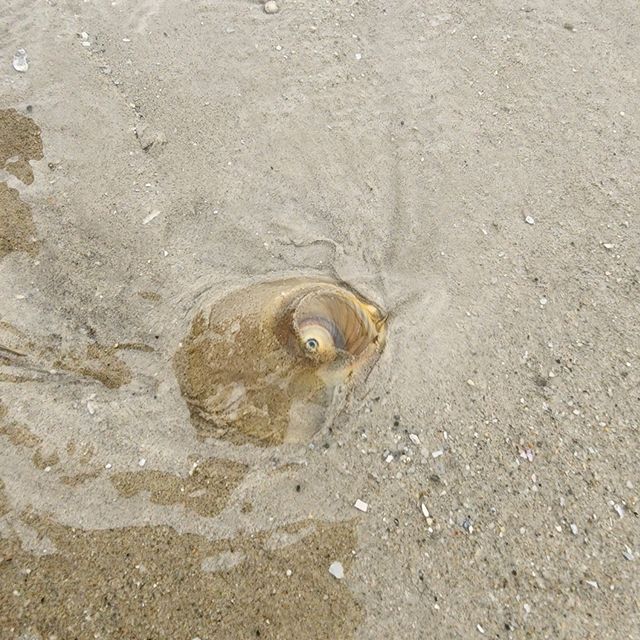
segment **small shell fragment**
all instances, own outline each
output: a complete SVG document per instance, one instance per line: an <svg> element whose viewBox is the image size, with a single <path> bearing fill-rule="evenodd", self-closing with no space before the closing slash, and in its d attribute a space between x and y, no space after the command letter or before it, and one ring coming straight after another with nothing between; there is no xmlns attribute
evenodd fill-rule
<svg viewBox="0 0 640 640"><path fill-rule="evenodd" d="M357 499L354 504L354 507L359 510L365 513L368 511L368 503L365 502L359 499Z"/></svg>
<svg viewBox="0 0 640 640"><path fill-rule="evenodd" d="M339 580L344 579L344 571L342 563L335 561L331 563L329 569L329 573L334 577Z"/></svg>
<svg viewBox="0 0 640 640"><path fill-rule="evenodd" d="M270 14L274 14L278 12L279 11L279 7L277 3L273 0L268 0L264 5L264 9L265 13Z"/></svg>
<svg viewBox="0 0 640 640"><path fill-rule="evenodd" d="M12 65L15 71L23 73L27 71L29 67L27 55L26 50L21 48L17 50L13 57Z"/></svg>
<svg viewBox="0 0 640 640"><path fill-rule="evenodd" d="M143 220L141 224L146 225L160 215L161 212L157 209L153 209Z"/></svg>

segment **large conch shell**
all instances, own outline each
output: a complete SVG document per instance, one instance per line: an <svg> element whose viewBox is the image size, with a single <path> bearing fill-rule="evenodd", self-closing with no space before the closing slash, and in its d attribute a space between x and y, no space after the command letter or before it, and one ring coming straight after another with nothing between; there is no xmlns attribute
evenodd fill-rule
<svg viewBox="0 0 640 640"><path fill-rule="evenodd" d="M335 390L351 383L375 364L384 346L386 331L386 315L376 306L346 286L329 280L294 278L262 283L234 292L197 314L190 332L173 359L180 387L189 407L193 424L204 435L217 435L239 443L248 442L265 445L308 439L321 426L331 406Z"/></svg>

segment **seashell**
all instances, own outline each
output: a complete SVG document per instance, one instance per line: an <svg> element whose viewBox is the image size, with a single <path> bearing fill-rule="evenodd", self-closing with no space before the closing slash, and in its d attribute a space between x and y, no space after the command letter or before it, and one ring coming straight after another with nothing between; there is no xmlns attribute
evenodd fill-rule
<svg viewBox="0 0 640 640"><path fill-rule="evenodd" d="M309 439L331 415L337 390L348 389L375 364L384 346L386 333L386 314L348 286L320 278L292 278L283 280L261 283L233 292L197 314L186 337L174 358L174 365L182 393L187 402L194 426L204 435L218 435L238 443L251 442L264 445Z"/></svg>

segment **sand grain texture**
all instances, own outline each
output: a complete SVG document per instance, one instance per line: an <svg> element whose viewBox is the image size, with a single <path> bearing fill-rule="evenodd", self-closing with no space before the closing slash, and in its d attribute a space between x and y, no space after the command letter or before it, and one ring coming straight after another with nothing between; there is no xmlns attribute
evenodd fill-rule
<svg viewBox="0 0 640 640"><path fill-rule="evenodd" d="M278 13L267 15L260 2L156 1L81 2L0 2L0 638L99 637L260 638L598 638L638 638L638 436L640 371L639 88L640 33L635 1L600 4L543 0L528 3L280 1ZM344 409L308 443L271 446L197 433L172 365L197 311L233 291L264 281L303 276L344 281L390 313L385 350L363 383L344 401ZM30 69L18 74L10 63L17 48L26 48ZM328 574L333 561L344 565L343 580ZM366 514L353 507L358 498L369 505Z"/></svg>

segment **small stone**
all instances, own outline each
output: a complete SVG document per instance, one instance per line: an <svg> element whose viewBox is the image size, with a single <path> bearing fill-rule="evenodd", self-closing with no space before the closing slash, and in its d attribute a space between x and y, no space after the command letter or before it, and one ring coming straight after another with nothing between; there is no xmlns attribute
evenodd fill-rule
<svg viewBox="0 0 640 640"><path fill-rule="evenodd" d="M525 222L530 225L534 225L535 224L535 220L532 216L528 215L525 218Z"/></svg>
<svg viewBox="0 0 640 640"><path fill-rule="evenodd" d="M140 467L142 467L146 464L146 460L145 458L141 458L138 463Z"/></svg>
<svg viewBox="0 0 640 640"><path fill-rule="evenodd" d="M354 504L355 508L365 513L368 511L368 503L365 502L359 499L358 498Z"/></svg>
<svg viewBox="0 0 640 640"><path fill-rule="evenodd" d="M616 512L619 516L621 518L623 518L625 513L624 508L622 505L618 504L614 504L613 507Z"/></svg>
<svg viewBox="0 0 640 640"><path fill-rule="evenodd" d="M343 565L338 561L334 561L329 568L329 573L334 577L339 580L344 579L344 572Z"/></svg>
<svg viewBox="0 0 640 640"><path fill-rule="evenodd" d="M483 634L485 633L485 629L479 624L477 624L477 629L479 633Z"/></svg>
<svg viewBox="0 0 640 640"><path fill-rule="evenodd" d="M90 401L88 401L86 405L87 407L87 409L90 415L94 415L95 413L95 404Z"/></svg>
<svg viewBox="0 0 640 640"><path fill-rule="evenodd" d="M21 48L17 50L13 57L12 65L15 70L19 72L26 72L29 67L26 50Z"/></svg>
<svg viewBox="0 0 640 640"><path fill-rule="evenodd" d="M573 535L578 535L578 528L576 524L574 523L573 522L570 526L571 531Z"/></svg>
<svg viewBox="0 0 640 640"><path fill-rule="evenodd" d="M416 434L410 433L409 436L409 438L414 445L419 446L421 443L419 438Z"/></svg>
<svg viewBox="0 0 640 640"><path fill-rule="evenodd" d="M615 246L614 244L610 243L604 243L603 245L605 249L610 250L612 250Z"/></svg>
<svg viewBox="0 0 640 640"><path fill-rule="evenodd" d="M104 468L108 470L112 468L112 464L110 463L106 463Z"/></svg>
<svg viewBox="0 0 640 640"><path fill-rule="evenodd" d="M421 510L425 518L429 519L430 518L430 514L425 504L423 503L421 503Z"/></svg>
<svg viewBox="0 0 640 640"><path fill-rule="evenodd" d="M292 571L291 569L287 569L286 572L287 577L290 577L292 575Z"/></svg>
<svg viewBox="0 0 640 640"><path fill-rule="evenodd" d="M599 587L597 582L595 581L587 580L584 582L590 586L596 589L600 588Z"/></svg>
<svg viewBox="0 0 640 640"><path fill-rule="evenodd" d="M386 456L385 461L387 463L391 463L394 459L394 458L393 454L390 453Z"/></svg>
<svg viewBox="0 0 640 640"><path fill-rule="evenodd" d="M279 11L279 7L277 3L273 0L268 0L264 5L264 9L265 13L270 14L274 14L278 12Z"/></svg>
<svg viewBox="0 0 640 640"><path fill-rule="evenodd" d="M154 155L162 149L167 143L166 135L161 131L155 129L147 125L141 125L135 129L135 133L140 145L143 150Z"/></svg>
<svg viewBox="0 0 640 640"><path fill-rule="evenodd" d="M437 458L443 455L444 454L443 450L437 450L431 453L433 458Z"/></svg>
<svg viewBox="0 0 640 640"><path fill-rule="evenodd" d="M357 60L361 60L362 56L362 54L358 52L359 53L355 53L355 59Z"/></svg>
<svg viewBox="0 0 640 640"><path fill-rule="evenodd" d="M634 554L630 547L626 546L623 555L628 561L633 561L635 558Z"/></svg>

